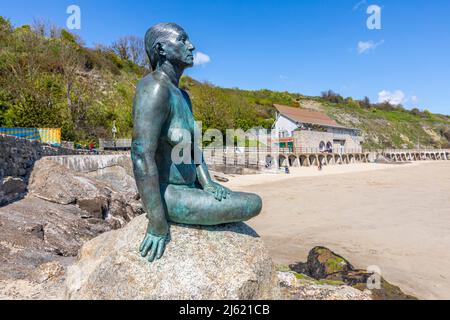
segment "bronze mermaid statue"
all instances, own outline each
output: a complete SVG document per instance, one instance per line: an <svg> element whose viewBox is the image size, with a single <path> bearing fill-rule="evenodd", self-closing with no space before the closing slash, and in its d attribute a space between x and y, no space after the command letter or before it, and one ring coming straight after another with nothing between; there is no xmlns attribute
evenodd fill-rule
<svg viewBox="0 0 450 320"><path fill-rule="evenodd" d="M179 81L185 69L194 66L194 47L184 29L174 23L163 23L154 26L146 32L145 47L153 71L138 83L133 109L134 127L132 149L132 157L134 173L138 189L149 221L146 235L140 247L140 254L151 262L163 256L169 233L169 222L180 224L209 226L246 221L258 215L262 208L262 200L258 195L232 191L212 180L202 154L199 161L194 159L180 163L173 159L174 148L181 143L187 144L192 154L201 148L194 140L194 133L197 128L194 118L190 99L186 91L179 88ZM189 132L190 141L184 141L185 136L179 132Z"/></svg>

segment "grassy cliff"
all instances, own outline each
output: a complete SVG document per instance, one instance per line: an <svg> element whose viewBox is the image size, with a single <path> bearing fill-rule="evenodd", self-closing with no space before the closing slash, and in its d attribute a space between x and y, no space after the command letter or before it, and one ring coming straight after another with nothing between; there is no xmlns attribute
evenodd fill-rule
<svg viewBox="0 0 450 320"><path fill-rule="evenodd" d="M350 98L344 99L329 99L329 97L310 97L299 94L266 90L250 91L235 89L227 89L215 87L209 84L200 83L186 77L183 82L183 86L190 92L198 118L206 120L207 127L221 124L226 119L233 119L228 116L229 109L238 108L245 116L240 121L238 116L230 124L240 125L244 130L248 127L259 125L268 128L273 124L275 117L275 111L272 104L282 104L290 106L308 108L322 111L341 124L353 128L361 129L365 138L365 148L373 149L384 148L400 148L431 147L439 148L450 147L450 116L433 114L427 111L407 110L399 106L394 106L387 104L372 104L366 101L355 101ZM212 110L209 112L203 112L208 107Z"/></svg>
<svg viewBox="0 0 450 320"><path fill-rule="evenodd" d="M132 125L131 111L135 85L138 80L146 72L143 68L120 58L109 49L102 47L94 49L86 48L76 36L64 30L31 27L26 25L14 29L9 21L0 17L0 126L15 127L61 127L63 139L86 143L94 141L99 137L109 136L114 120L120 129L120 136L130 136Z"/></svg>
<svg viewBox="0 0 450 320"><path fill-rule="evenodd" d="M118 137L129 138L132 132L132 104L136 84L148 71L143 63L140 67L124 54L115 51L113 47L98 46L94 49L85 47L80 39L63 29L49 28L42 25L13 27L7 19L0 17L0 126L17 127L61 127L63 139L86 144L111 136L111 130L114 120L119 131ZM265 90L254 91L222 88L206 83L202 83L185 76L180 85L191 94L196 119L203 122L203 129L216 128L224 132L228 128L240 128L247 130L253 127L270 128L275 120L274 103L321 110L341 124L360 129L364 132L367 148L402 147L414 147L418 144L428 147L450 147L450 116L432 114L428 111L408 110L386 104L371 104L368 100L358 101L329 92L320 97L308 97L300 94Z"/></svg>
<svg viewBox="0 0 450 320"><path fill-rule="evenodd" d="M374 105L366 108L353 104L344 103L340 104L331 103L322 101L320 103L322 110L339 123L348 126L361 129L365 137L365 148L415 148L419 145L422 149L423 147L434 148L450 148L450 116L442 115L433 114L427 111L419 112L416 110L406 110L400 107L391 107L387 109L382 106Z"/></svg>

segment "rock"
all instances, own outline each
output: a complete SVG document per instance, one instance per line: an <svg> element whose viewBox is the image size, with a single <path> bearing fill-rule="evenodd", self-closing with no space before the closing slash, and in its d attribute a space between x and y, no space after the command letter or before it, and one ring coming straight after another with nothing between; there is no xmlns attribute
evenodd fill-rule
<svg viewBox="0 0 450 320"><path fill-rule="evenodd" d="M318 281L303 275L290 272L278 272L278 278L279 284L282 289L282 299L289 300L372 300L371 292L367 290L361 291L346 285L337 285L333 283L320 282Z"/></svg>
<svg viewBox="0 0 450 320"><path fill-rule="evenodd" d="M4 280L0 279L0 300L61 300L64 295L64 278L68 262L60 261L54 261L38 265L28 278L16 280L8 279Z"/></svg>
<svg viewBox="0 0 450 320"><path fill-rule="evenodd" d="M374 300L412 300L417 298L406 294L398 287L389 283L379 275L365 270L357 270L344 258L328 249L323 247L316 247L311 250L306 263L299 262L299 263L289 266L292 271L300 274L302 273L308 277L315 278L310 280L315 280L324 283L340 283L357 289L363 291L370 291ZM373 288L374 281L379 283L379 288Z"/></svg>
<svg viewBox="0 0 450 320"><path fill-rule="evenodd" d="M36 237L41 240L44 240L45 233L44 232L44 226L41 224L37 224L30 226L25 229L28 232L32 235Z"/></svg>
<svg viewBox="0 0 450 320"><path fill-rule="evenodd" d="M140 202L136 199L137 189L133 178L129 176L124 168L118 166L103 169L99 172L88 174L76 172L48 158L44 158L36 162L30 178L29 189L30 194L41 199L59 204L66 205L71 204L76 205L85 212L83 218L92 220L105 220L115 229L121 228L133 218L143 213L144 211Z"/></svg>
<svg viewBox="0 0 450 320"><path fill-rule="evenodd" d="M114 166L100 169L96 172L82 173L72 170L48 157L35 162L31 160L28 165L33 168L29 183L29 194L24 198L27 187L23 178L8 178L0 180L0 200L3 204L6 198L8 202L23 199L0 208L0 280L8 290L4 291L0 290L0 296L21 297L25 299L53 298L60 294L62 277L54 275L63 271L53 263L64 261L64 265L72 263L84 243L105 232L120 228L137 216L144 212L138 196L137 190L133 177L129 175L130 164L125 160ZM15 197L5 198L5 192ZM58 283L53 283L55 278L60 279Z"/></svg>
<svg viewBox="0 0 450 320"><path fill-rule="evenodd" d="M26 280L0 280L0 300L31 300L35 299L39 296L42 291L42 287L30 281Z"/></svg>
<svg viewBox="0 0 450 320"><path fill-rule="evenodd" d="M374 162L380 164L391 164L394 162L390 160L385 157L381 154L378 154Z"/></svg>
<svg viewBox="0 0 450 320"><path fill-rule="evenodd" d="M27 186L22 178L6 177L8 178L0 179L0 206L1 206L21 198L23 197L27 190Z"/></svg>
<svg viewBox="0 0 450 320"><path fill-rule="evenodd" d="M35 274L33 274L33 278L39 283L43 283L50 280L55 281L59 280L61 278L65 275L65 269L63 265L59 262L57 261L53 261L51 262L45 263L41 265L36 269Z"/></svg>
<svg viewBox="0 0 450 320"><path fill-rule="evenodd" d="M354 268L347 260L328 249L323 247L315 247L310 251L306 265L306 266L302 263L295 265L290 266L292 270L301 273L305 273L311 277L318 279L325 279L330 275L339 272L344 272L353 271Z"/></svg>
<svg viewBox="0 0 450 320"><path fill-rule="evenodd" d="M341 281L351 286L353 286L361 283L366 284L368 283L370 277L371 277L375 274L371 273L370 273L365 270L353 270L355 271L340 272L336 272L338 273L331 274L324 278L325 279L335 281Z"/></svg>
<svg viewBox="0 0 450 320"><path fill-rule="evenodd" d="M96 198L86 199L80 199L76 201L77 206L84 211L88 212L89 214L90 215L85 215L85 218L101 219L105 219L106 217L106 213L109 209L108 198L104 197L94 197Z"/></svg>
<svg viewBox="0 0 450 320"><path fill-rule="evenodd" d="M218 182L226 183L229 182L229 179L223 174L215 172L210 171L210 173L214 179L215 180Z"/></svg>
<svg viewBox="0 0 450 320"><path fill-rule="evenodd" d="M79 201L88 201L94 199L108 199L110 195L111 191L106 189L105 186L98 186L91 180L83 176L79 175L65 167L49 159L45 158L36 162L30 178L29 187L29 192L33 195L45 200L64 205L71 204L75 204Z"/></svg>
<svg viewBox="0 0 450 320"><path fill-rule="evenodd" d="M411 295L406 294L397 286L393 285L385 280L383 277L380 277L380 289L371 289L373 299L376 300L418 300L417 298ZM361 283L356 283L353 287L364 291L367 287L367 282L363 282Z"/></svg>
<svg viewBox="0 0 450 320"><path fill-rule="evenodd" d="M97 171L86 173L86 176L94 180L102 182L107 185L113 190L122 194L133 196L138 193L136 183L133 175L129 175L128 171L123 167L117 165L112 167L108 167Z"/></svg>
<svg viewBox="0 0 450 320"><path fill-rule="evenodd" d="M138 249L146 231L147 221L145 215L136 218L121 230L106 233L85 244L80 252L77 263L68 268L66 283L66 298L80 300L90 299L99 300L114 300L118 299L131 300L196 299L237 299L242 300L271 298L276 294L277 280L273 264L262 241L254 231L243 223L212 227L199 227L176 225L171 225L171 240L168 244L163 258L151 264L139 255Z"/></svg>
<svg viewBox="0 0 450 320"><path fill-rule="evenodd" d="M0 208L0 279L28 279L38 266L66 257L75 257L83 244L104 232L112 230L107 222L103 221L93 224L81 217L85 212L73 205L62 205L31 197L27 198L4 207Z"/></svg>
<svg viewBox="0 0 450 320"><path fill-rule="evenodd" d="M2 192L9 193L18 193L18 194L26 192L27 187L22 178L18 178L8 177L4 179L0 187Z"/></svg>

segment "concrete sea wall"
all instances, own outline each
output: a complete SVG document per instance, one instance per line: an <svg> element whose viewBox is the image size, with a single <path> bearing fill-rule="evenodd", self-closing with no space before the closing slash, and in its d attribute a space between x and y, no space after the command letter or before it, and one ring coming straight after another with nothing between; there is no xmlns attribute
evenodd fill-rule
<svg viewBox="0 0 450 320"><path fill-rule="evenodd" d="M0 206L18 199L22 197L26 191L28 179L33 168L35 162L46 156L58 156L79 154L79 151L62 148L56 148L36 142L18 138L12 136L0 135Z"/></svg>

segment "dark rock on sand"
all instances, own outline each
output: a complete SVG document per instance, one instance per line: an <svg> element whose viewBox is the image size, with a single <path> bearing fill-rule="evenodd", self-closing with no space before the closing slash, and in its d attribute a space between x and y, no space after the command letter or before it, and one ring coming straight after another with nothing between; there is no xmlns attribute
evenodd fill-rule
<svg viewBox="0 0 450 320"><path fill-rule="evenodd" d="M326 248L322 247L315 247L310 252L306 263L300 262L289 266L292 271L296 272L321 281L330 281L344 284L363 291L371 290L373 300L406 300L417 299L414 297L406 294L398 287L389 283L379 275L368 271L355 269L351 263L341 256ZM378 283L378 289L376 285Z"/></svg>

